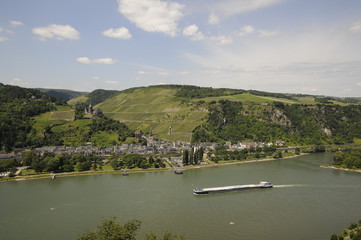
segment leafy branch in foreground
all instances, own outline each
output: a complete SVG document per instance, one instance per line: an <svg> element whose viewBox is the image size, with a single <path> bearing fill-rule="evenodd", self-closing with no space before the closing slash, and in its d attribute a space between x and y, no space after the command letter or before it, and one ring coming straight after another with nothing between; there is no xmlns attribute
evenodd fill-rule
<svg viewBox="0 0 361 240"><path fill-rule="evenodd" d="M132 220L127 222L123 224L118 221L114 217L107 219L103 219L97 227L97 228L91 231L81 234L76 240L136 240L136 234L138 230L139 230L141 226L141 222L138 220ZM173 234L167 231L162 237L158 237L155 233L149 233L145 235L145 240L182 240L186 239L182 236L178 236Z"/></svg>

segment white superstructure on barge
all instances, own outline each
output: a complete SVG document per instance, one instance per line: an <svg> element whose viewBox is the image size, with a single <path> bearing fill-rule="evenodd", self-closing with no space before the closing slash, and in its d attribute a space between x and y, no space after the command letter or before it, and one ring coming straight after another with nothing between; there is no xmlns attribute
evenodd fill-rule
<svg viewBox="0 0 361 240"><path fill-rule="evenodd" d="M270 182L260 182L260 184L239 185L231 186L218 187L208 188L196 188L193 190L195 194L206 194L222 192L236 191L243 190L259 189L266 188L272 188L273 186L274 185Z"/></svg>

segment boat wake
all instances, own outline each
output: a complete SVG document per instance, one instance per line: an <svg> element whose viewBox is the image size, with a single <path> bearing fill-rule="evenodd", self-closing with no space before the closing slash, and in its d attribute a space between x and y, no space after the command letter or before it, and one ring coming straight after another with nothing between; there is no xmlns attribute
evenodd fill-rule
<svg viewBox="0 0 361 240"><path fill-rule="evenodd" d="M272 187L277 188L288 188L297 187L301 187L305 185L297 184L290 184L288 185L275 185Z"/></svg>

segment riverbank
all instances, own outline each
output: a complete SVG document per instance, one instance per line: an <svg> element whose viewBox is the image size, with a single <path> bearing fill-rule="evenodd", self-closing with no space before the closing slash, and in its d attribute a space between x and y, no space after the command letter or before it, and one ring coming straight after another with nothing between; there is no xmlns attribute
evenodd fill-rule
<svg viewBox="0 0 361 240"><path fill-rule="evenodd" d="M303 153L299 155L290 156L282 158L270 158L250 160L242 161L238 161L232 160L228 162L215 163L211 163L198 165L192 165L183 167L178 170L183 171L202 168L224 166L229 165L244 164L258 162L274 161L294 158L309 154L307 153ZM98 171L72 172L59 173L55 174L56 178L61 177L69 177L82 176L92 175L115 174L123 174L123 171L115 170L100 170ZM46 179L46 178L50 179L53 174L49 173L40 174L23 176L17 176L9 178L9 177L1 179L0 178L0 182L16 181L20 181L40 179ZM130 169L126 172L130 174L133 173L157 172L175 171L173 168L152 168L150 169Z"/></svg>
<svg viewBox="0 0 361 240"><path fill-rule="evenodd" d="M322 165L319 167L324 168L333 169L338 170L352 172L356 172L361 173L361 169L355 169L343 168L330 165Z"/></svg>

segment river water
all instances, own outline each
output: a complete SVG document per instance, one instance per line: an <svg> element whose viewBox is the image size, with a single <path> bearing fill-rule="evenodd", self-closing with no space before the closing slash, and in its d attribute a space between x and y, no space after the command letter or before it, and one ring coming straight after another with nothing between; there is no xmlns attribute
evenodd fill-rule
<svg viewBox="0 0 361 240"><path fill-rule="evenodd" d="M142 229L138 236L140 240L144 233L152 231L159 234L165 230L185 235L187 240L208 240L217 239L238 240L242 239L253 240L265 239L270 240L288 239L299 240L313 240L329 239L331 234L339 233L351 223L361 219L361 173L356 173L320 168L320 164L328 164L333 156L328 153L307 155L291 159L205 168L185 171L183 175L176 175L171 172L140 173L127 176L113 175L86 176L58 178L54 181L48 179L0 183L0 239L54 240L75 239L78 234L94 228L102 217L115 216L119 220L124 222L133 219L142 220ZM261 181L270 181L276 186L271 189L224 193L198 196L193 194L192 189L196 187L210 187L257 183Z"/></svg>

